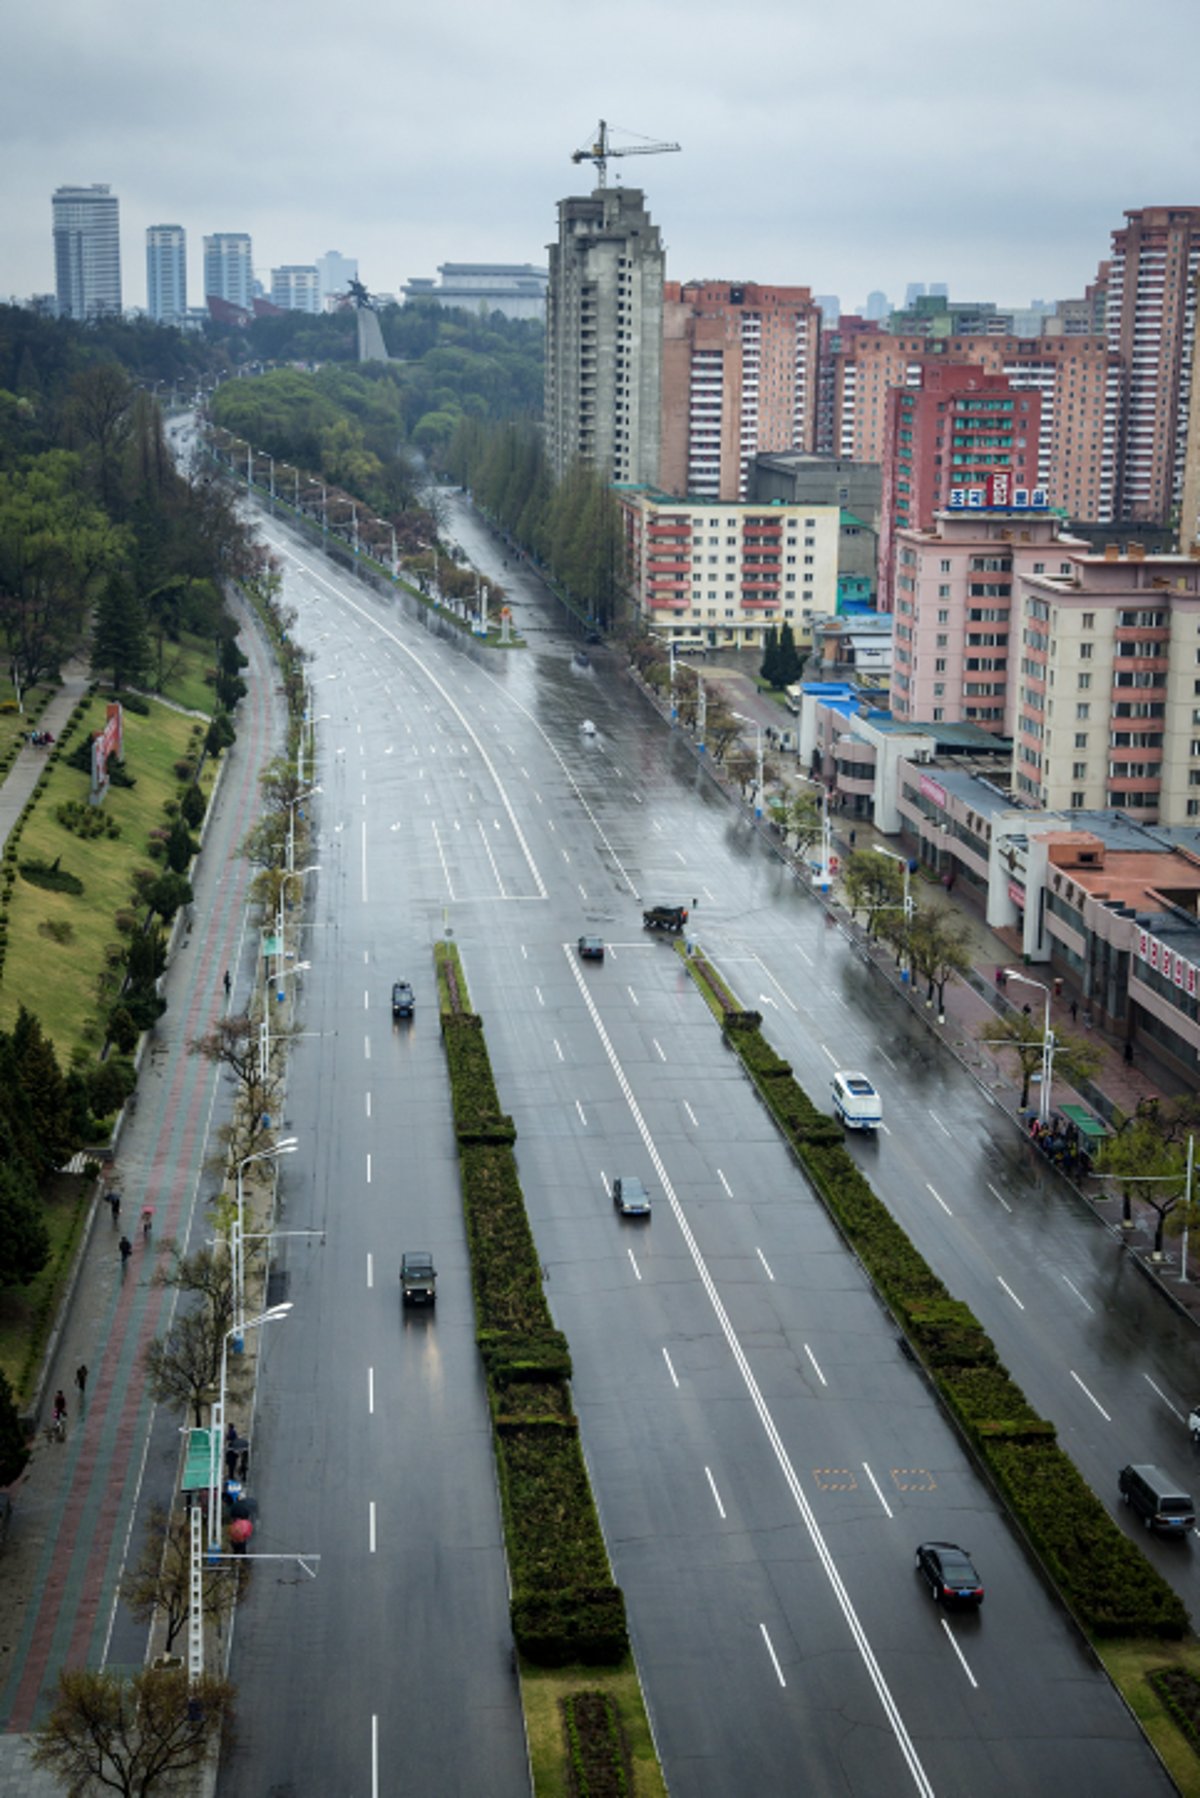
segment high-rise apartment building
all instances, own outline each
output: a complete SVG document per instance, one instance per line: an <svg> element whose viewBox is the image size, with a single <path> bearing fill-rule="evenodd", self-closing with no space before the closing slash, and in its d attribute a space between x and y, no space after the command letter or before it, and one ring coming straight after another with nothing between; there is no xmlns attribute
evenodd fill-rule
<svg viewBox="0 0 1200 1798"><path fill-rule="evenodd" d="M665 492L732 501L745 497L752 460L759 451L812 450L815 438L820 312L807 288L709 282L664 284L662 370L662 447L658 480Z"/></svg>
<svg viewBox="0 0 1200 1798"><path fill-rule="evenodd" d="M271 270L271 304L284 310L297 310L310 313L321 311L320 277L317 265L283 265Z"/></svg>
<svg viewBox="0 0 1200 1798"><path fill-rule="evenodd" d="M216 233L204 237L204 290L206 299L217 298L250 313L253 300L253 275L251 237L248 233Z"/></svg>
<svg viewBox="0 0 1200 1798"><path fill-rule="evenodd" d="M963 489L985 494L1001 475L1011 488L1028 491L1038 486L1041 401L1037 393L1018 393L1004 373L987 373L975 365L926 358L918 368L919 386L894 388L888 393L883 461L882 524L880 543L880 608L892 610L895 533L900 529L931 526L936 512L950 507Z"/></svg>
<svg viewBox="0 0 1200 1798"><path fill-rule="evenodd" d="M1189 424L1200 258L1200 206L1176 207L1154 206L1125 212L1126 224L1113 232L1107 296L1107 324L1110 347L1120 357L1126 388L1118 431L1116 516L1127 521L1170 522L1182 499L1189 444ZM1180 523L1185 542L1196 535L1195 510ZM1200 458L1200 443L1192 443L1192 455Z"/></svg>
<svg viewBox="0 0 1200 1798"><path fill-rule="evenodd" d="M560 201L558 239L549 249L544 417L548 460L557 479L578 460L620 481L657 485L660 447L660 401L664 258L659 232L646 211L643 191L632 188L606 188Z"/></svg>
<svg viewBox="0 0 1200 1798"><path fill-rule="evenodd" d="M1097 555L1074 547L1041 569L1026 567L1016 579L1013 627L1020 637L1020 673L1015 679L1015 787L1027 801L1049 809L1124 809L1144 821L1184 825L1200 817L1200 557L1147 554L1141 544L1131 543L1124 554L1116 543Z"/></svg>
<svg viewBox="0 0 1200 1798"><path fill-rule="evenodd" d="M182 226L171 224L150 226L146 232L147 288L147 308L150 318L159 323L182 324L187 312L186 234Z"/></svg>
<svg viewBox="0 0 1200 1798"><path fill-rule="evenodd" d="M106 183L85 187L61 186L52 197L52 223L58 315L83 321L121 314L119 202Z"/></svg>

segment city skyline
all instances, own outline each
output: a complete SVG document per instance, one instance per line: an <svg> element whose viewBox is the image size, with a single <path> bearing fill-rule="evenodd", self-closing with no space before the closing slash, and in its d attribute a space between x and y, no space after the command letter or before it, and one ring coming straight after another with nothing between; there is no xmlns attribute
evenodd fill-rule
<svg viewBox="0 0 1200 1798"><path fill-rule="evenodd" d="M945 282L956 297L1017 304L1081 294L1128 207L1189 204L1197 131L1163 105L1158 67L1123 52L1128 13L1113 0L1062 0L1045 46L1045 14L1030 0L1012 0L1002 18L958 18L941 33L932 7L897 16L879 0L859 0L851 46L842 20L804 15L785 0L759 0L736 16L706 0L688 9L617 0L580 71L577 19L548 0L527 0L500 15L470 6L445 20L363 4L329 31L327 14L297 0L283 42L270 19L218 0L202 19L167 15L131 0L118 38L100 15L15 15L0 85L0 294L22 296L54 289L46 197L59 186L107 182L120 198L125 304L143 305L144 230L167 218L189 233L188 292L200 296L200 242L213 232L248 231L264 283L272 267L311 261L332 243L357 258L368 287L386 292L448 260L544 262L559 199L591 191L592 169L569 162L607 117L620 147L636 141L619 127L682 144L682 155L614 160L608 178L643 188L665 240L669 280L800 283L858 309L875 288L898 300L911 282ZM1145 0L1138 25L1183 63L1200 38L1193 0ZM976 136L979 103L1002 93L1004 135ZM360 98L367 67L387 102Z"/></svg>

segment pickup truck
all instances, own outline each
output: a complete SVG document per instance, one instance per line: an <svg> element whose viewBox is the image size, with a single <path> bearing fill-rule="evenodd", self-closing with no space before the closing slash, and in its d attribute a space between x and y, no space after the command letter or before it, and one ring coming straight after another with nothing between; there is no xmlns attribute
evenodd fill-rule
<svg viewBox="0 0 1200 1798"><path fill-rule="evenodd" d="M402 1301L405 1305L416 1304L434 1305L436 1298L436 1272L431 1254L426 1251L412 1251L403 1253L400 1268L400 1280L402 1292Z"/></svg>
<svg viewBox="0 0 1200 1798"><path fill-rule="evenodd" d="M683 907L656 906L643 911L643 928L678 933L682 931L688 920L688 910Z"/></svg>

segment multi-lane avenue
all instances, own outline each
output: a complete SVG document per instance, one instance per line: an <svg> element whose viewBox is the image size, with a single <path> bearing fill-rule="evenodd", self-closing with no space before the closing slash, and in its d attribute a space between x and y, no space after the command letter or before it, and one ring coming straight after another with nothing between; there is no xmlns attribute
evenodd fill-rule
<svg viewBox="0 0 1200 1798"><path fill-rule="evenodd" d="M289 1079L286 1125L302 1146L284 1170L285 1230L276 1250L277 1289L294 1301L267 1363L254 1424L263 1552L319 1551L318 1578L263 1561L237 1621L233 1660L241 1722L220 1791L517 1793L529 1789L486 1412L477 1359L430 950L452 932L485 1025L555 1318L571 1344L583 1442L670 1790L679 1794L1168 1792L1169 1782L1018 1541L729 1053L671 944L641 931L643 903L687 904L699 940L817 1098L837 1065L866 1067L884 1094L886 1131L853 1149L928 1259L993 1332L1005 1360L1107 1503L1123 1460L1157 1458L1187 1474L1186 1413L1196 1358L1191 1338L1025 1151L968 1077L936 1054L805 894L603 653L586 669L514 582L531 648L500 655L452 638L357 582L274 521L264 523L307 649L320 750L301 1018ZM988 1589L980 1614L944 1614L914 1573L915 1544L932 1536L968 1546ZM436 1314L400 1311L398 1258L412 1247L432 1250L439 1272ZM640 1177L653 1195L650 1221L619 1218L608 1188L623 1173ZM1191 1603L1190 1549L1149 1549ZM396 978L414 984L416 1017L393 1023L388 997ZM574 942L585 931L606 939L604 963L581 963Z"/></svg>

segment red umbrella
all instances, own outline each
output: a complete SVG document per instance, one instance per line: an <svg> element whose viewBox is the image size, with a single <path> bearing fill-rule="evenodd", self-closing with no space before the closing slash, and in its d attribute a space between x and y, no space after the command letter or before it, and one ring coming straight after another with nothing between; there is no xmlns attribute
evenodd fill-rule
<svg viewBox="0 0 1200 1798"><path fill-rule="evenodd" d="M229 1536L235 1546L243 1549L252 1536L254 1528L252 1520L247 1517L237 1517L229 1524Z"/></svg>

